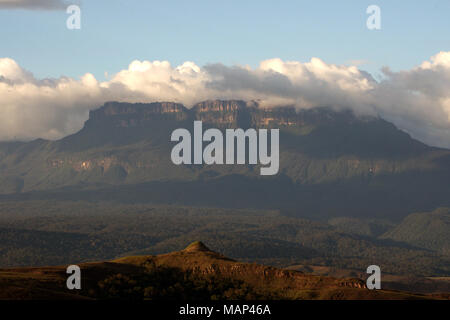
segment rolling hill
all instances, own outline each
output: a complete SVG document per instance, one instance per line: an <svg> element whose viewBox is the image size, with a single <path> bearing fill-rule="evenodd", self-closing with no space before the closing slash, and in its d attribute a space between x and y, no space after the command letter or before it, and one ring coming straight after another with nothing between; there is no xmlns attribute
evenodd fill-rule
<svg viewBox="0 0 450 320"><path fill-rule="evenodd" d="M82 282L80 291L71 291L66 288L66 267L56 267L0 269L0 299L156 299L213 300L244 299L407 299L428 299L433 297L396 291L378 290L367 290L362 280L348 278L342 279L306 274L296 271L279 269L256 264L240 263L210 250L202 242L196 242L181 251L155 256L133 256L111 261L86 263L80 265Z"/></svg>
<svg viewBox="0 0 450 320"><path fill-rule="evenodd" d="M415 213L407 216L399 225L383 234L381 238L394 240L410 244L419 247L441 252L446 254L450 254L450 208L439 208L431 212Z"/></svg>

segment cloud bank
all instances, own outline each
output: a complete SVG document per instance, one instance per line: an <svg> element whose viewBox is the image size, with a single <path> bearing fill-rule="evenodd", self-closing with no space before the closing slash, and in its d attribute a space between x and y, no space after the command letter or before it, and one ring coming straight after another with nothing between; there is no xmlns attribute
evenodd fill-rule
<svg viewBox="0 0 450 320"><path fill-rule="evenodd" d="M64 10L68 5L62 0L0 0L0 9L19 9L40 10Z"/></svg>
<svg viewBox="0 0 450 320"><path fill-rule="evenodd" d="M419 140L435 146L450 147L450 67L450 52L441 52L411 70L395 72L387 68L383 68L384 80L377 82L367 73L354 66L328 64L318 58L312 58L309 62L285 61L274 59L262 61L258 67L253 69L245 66L226 66L222 64L214 64L201 67L190 61L178 66L172 66L166 61L134 61L125 69L112 76L108 81L100 82L91 74L86 74L79 79L66 78L52 79L37 79L29 72L20 67L13 59L5 58L0 60L0 140L28 140L36 138L56 139L75 132L81 128L90 110L97 108L107 101L113 100L131 102L173 101L182 103L188 107L199 101L210 99L233 99L256 100L264 107L292 105L299 109L328 106L338 109L350 108L360 115L378 115L392 122Z"/></svg>

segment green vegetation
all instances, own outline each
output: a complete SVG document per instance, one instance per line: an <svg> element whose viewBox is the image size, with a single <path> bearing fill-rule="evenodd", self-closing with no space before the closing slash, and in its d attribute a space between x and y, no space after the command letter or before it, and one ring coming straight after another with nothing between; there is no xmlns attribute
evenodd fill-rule
<svg viewBox="0 0 450 320"><path fill-rule="evenodd" d="M57 141L36 140L29 142L0 143L0 267L50 265L63 265L135 255L154 255L180 250L193 241L201 239L213 249L235 259L280 267L296 265L348 269L359 274L372 264L379 265L384 273L432 277L450 276L449 213L450 201L450 151L426 146L382 119L356 116L350 112L337 112L327 108L317 108L297 112L288 108L265 110L247 107L240 101L209 101L191 110L169 103L137 104L110 103L92 112L82 131ZM170 160L170 135L174 128L191 128L194 119L201 119L206 127L280 127L280 173L273 177L261 177L257 165L174 166ZM174 288L185 287L184 295L220 295L206 288L224 281L220 292L231 297L259 293L239 282L203 278L199 280L189 273L160 268L150 269L139 275L111 272L106 279L97 279L108 296L136 294L140 297L174 296ZM306 291L297 296L307 297L318 293ZM167 283L156 281L165 274ZM162 285L172 289L161 291Z"/></svg>
<svg viewBox="0 0 450 320"><path fill-rule="evenodd" d="M407 217L397 226L391 230L387 231L381 238L390 239L407 243L415 246L432 250L449 255L450 253L450 208L440 208L430 212L425 212L412 214Z"/></svg>
<svg viewBox="0 0 450 320"><path fill-rule="evenodd" d="M122 256L148 254L154 255L183 249L191 242L201 239L213 249L235 259L277 266L302 265L319 265L358 270L364 272L368 265L377 264L387 273L427 276L450 276L450 258L447 252L420 248L416 245L377 237L378 229L395 228L394 222L357 220L354 224L372 226L375 231L358 233L351 230L344 231L345 219L330 222L289 217L278 211L245 210L176 206L160 206L141 204L129 205L113 203L100 203L61 201L0 202L0 266L64 265L86 261L113 259ZM441 238L443 233L434 233Z"/></svg>

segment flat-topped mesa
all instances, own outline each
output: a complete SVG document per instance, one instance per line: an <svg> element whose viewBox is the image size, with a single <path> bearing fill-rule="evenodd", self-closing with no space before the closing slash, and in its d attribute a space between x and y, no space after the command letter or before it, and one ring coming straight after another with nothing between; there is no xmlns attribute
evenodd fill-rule
<svg viewBox="0 0 450 320"><path fill-rule="evenodd" d="M107 102L100 108L90 112L88 122L112 122L114 126L125 127L133 127L141 125L150 120L172 120L179 121L187 119L188 115L188 111L182 104L170 102L138 103Z"/></svg>
<svg viewBox="0 0 450 320"><path fill-rule="evenodd" d="M209 100L195 104L190 110L179 103L170 102L136 103L107 102L100 108L90 112L89 120L86 122L86 126L97 126L101 123L114 127L142 127L148 125L153 121L174 121L195 120L202 121L205 125L223 129L228 128L277 128L294 126L317 125L336 122L349 123L358 120L351 111L334 111L329 108L317 108L297 110L292 106L287 106L268 108L262 108L255 102L247 102L239 100Z"/></svg>
<svg viewBox="0 0 450 320"><path fill-rule="evenodd" d="M101 108L90 112L90 118L94 119L101 117L121 116L132 115L139 115L143 116L155 114L176 113L182 113L188 111L181 103L167 102L139 103L106 102Z"/></svg>

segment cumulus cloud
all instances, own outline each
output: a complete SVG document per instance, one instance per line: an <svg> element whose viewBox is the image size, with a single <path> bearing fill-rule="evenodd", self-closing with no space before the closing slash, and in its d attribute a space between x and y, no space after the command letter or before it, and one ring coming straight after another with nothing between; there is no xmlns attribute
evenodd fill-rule
<svg viewBox="0 0 450 320"><path fill-rule="evenodd" d="M370 75L354 66L328 64L318 58L312 58L309 62L285 61L274 59L262 61L258 67L253 69L245 66L226 66L222 64L213 64L201 67L192 62L186 62L178 66L172 66L168 61L134 61L125 69L110 77L107 81L99 82L89 73L78 79L67 78L53 79L37 79L29 72L21 68L14 60L6 58L0 60L0 140L8 140L41 138L56 139L79 130L88 116L88 112L111 100L134 102L172 101L182 103L188 107L197 102L208 99L238 99L258 101L262 107L283 106L294 106L299 109L328 106L338 109L352 108L357 114L378 115L392 122L415 137L429 144L446 147L450 146L450 52L441 52L411 70L395 72L386 67L382 70L385 76L379 83Z"/></svg>
<svg viewBox="0 0 450 320"><path fill-rule="evenodd" d="M450 52L441 52L417 67L406 71L394 72L387 68L382 69L386 79L378 84L373 95L374 104L378 113L386 119L391 121L415 137L432 145L450 147Z"/></svg>
<svg viewBox="0 0 450 320"><path fill-rule="evenodd" d="M0 9L20 9L41 10L64 10L68 5L62 0L0 0Z"/></svg>

